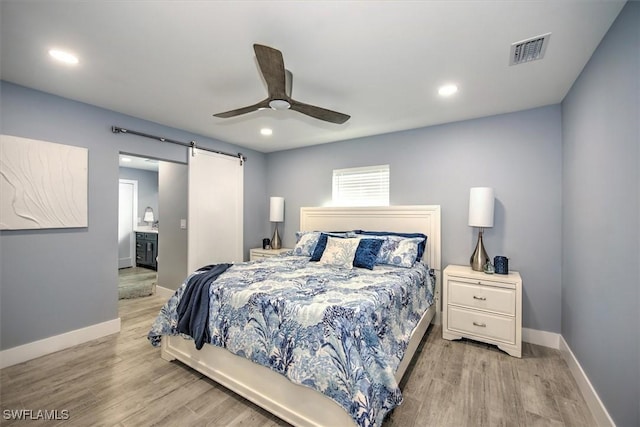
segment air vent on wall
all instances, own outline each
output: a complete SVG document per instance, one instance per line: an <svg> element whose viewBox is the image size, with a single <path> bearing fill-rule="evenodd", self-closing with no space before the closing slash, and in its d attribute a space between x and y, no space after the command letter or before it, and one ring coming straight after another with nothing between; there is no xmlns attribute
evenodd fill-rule
<svg viewBox="0 0 640 427"><path fill-rule="evenodd" d="M548 33L518 42L512 44L510 54L510 65L515 65L536 60L542 59L544 55L552 33Z"/></svg>

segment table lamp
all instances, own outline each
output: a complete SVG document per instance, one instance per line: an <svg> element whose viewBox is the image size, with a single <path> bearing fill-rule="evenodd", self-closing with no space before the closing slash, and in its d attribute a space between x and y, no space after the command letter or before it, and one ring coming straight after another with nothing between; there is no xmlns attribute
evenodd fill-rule
<svg viewBox="0 0 640 427"><path fill-rule="evenodd" d="M151 227L154 221L155 221L153 209L151 207L147 207L145 210L143 218L143 222L145 222Z"/></svg>
<svg viewBox="0 0 640 427"><path fill-rule="evenodd" d="M271 249L281 249L281 240L278 231L278 222L283 222L284 216L284 197L270 197L270 221L275 223L275 227L272 239L271 240Z"/></svg>
<svg viewBox="0 0 640 427"><path fill-rule="evenodd" d="M494 215L494 192L492 188L486 187L475 187L470 189L469 210L469 216L468 225L479 228L476 247L470 259L471 268L476 271L483 271L485 265L489 259L483 244L483 228L493 227Z"/></svg>

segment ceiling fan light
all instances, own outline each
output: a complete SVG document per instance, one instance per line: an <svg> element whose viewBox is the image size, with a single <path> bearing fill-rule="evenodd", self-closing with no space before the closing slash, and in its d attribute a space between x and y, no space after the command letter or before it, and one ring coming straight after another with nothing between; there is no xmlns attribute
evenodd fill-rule
<svg viewBox="0 0 640 427"><path fill-rule="evenodd" d="M269 105L272 109L277 110L286 110L290 108L290 104L287 100L274 99L269 102Z"/></svg>

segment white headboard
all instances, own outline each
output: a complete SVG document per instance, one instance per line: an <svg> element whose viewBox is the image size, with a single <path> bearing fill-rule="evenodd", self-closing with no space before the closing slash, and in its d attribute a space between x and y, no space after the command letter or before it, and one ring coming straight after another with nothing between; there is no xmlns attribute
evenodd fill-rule
<svg viewBox="0 0 640 427"><path fill-rule="evenodd" d="M428 236L425 253L423 258L431 268L437 271L439 278L441 267L441 253L440 238L441 226L440 205L417 205L415 206L361 207L302 207L300 211L300 230L305 231L344 231L356 229L379 231L410 232L421 232Z"/></svg>

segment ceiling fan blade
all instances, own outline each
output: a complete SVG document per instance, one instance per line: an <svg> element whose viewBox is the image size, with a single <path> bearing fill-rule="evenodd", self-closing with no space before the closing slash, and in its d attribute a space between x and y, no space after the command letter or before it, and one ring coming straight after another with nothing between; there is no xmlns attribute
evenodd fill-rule
<svg viewBox="0 0 640 427"><path fill-rule="evenodd" d="M349 120L350 116L342 113L303 103L290 99L290 109L317 119L337 124L342 124Z"/></svg>
<svg viewBox="0 0 640 427"><path fill-rule="evenodd" d="M265 108L269 108L269 99L266 99L260 102L253 105L216 114L214 114L215 117L224 118L228 118L237 116L256 111Z"/></svg>
<svg viewBox="0 0 640 427"><path fill-rule="evenodd" d="M266 46L258 44L254 44L254 49L259 66L263 76L267 84L268 91L270 99L287 99L285 70L284 66L284 62L282 54L279 50Z"/></svg>

